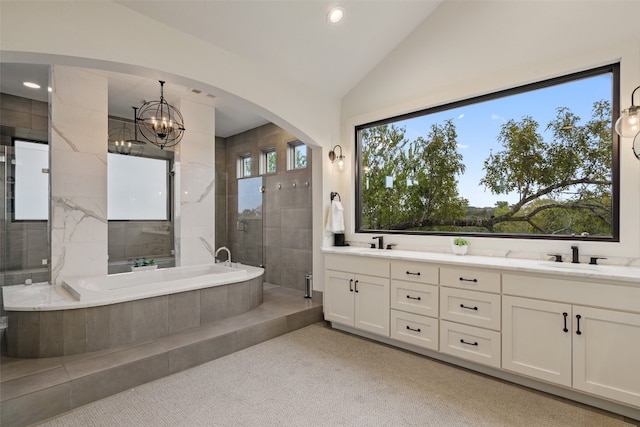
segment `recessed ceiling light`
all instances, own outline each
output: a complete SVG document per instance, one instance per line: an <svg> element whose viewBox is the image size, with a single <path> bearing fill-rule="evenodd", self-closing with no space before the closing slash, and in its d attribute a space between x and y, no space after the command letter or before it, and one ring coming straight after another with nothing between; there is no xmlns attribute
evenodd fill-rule
<svg viewBox="0 0 640 427"><path fill-rule="evenodd" d="M37 84L32 82L23 82L23 85L30 88L36 89L40 89L40 85Z"/></svg>
<svg viewBox="0 0 640 427"><path fill-rule="evenodd" d="M335 24L339 22L343 19L344 15L344 9L340 7L335 7L330 10L327 17L328 22L332 24Z"/></svg>

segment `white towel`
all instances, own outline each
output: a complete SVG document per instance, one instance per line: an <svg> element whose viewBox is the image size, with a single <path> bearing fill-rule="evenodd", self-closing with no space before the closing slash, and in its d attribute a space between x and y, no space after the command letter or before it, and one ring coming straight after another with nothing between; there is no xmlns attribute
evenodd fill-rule
<svg viewBox="0 0 640 427"><path fill-rule="evenodd" d="M326 226L326 230L335 233L343 233L345 229L344 224L344 215L343 213L344 209L340 201L334 199L331 203L327 220Z"/></svg>

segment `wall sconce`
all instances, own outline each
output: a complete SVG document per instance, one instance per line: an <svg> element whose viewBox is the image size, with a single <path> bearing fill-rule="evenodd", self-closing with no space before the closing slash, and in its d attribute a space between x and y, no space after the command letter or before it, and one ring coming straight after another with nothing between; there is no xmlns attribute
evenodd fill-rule
<svg viewBox="0 0 640 427"><path fill-rule="evenodd" d="M328 154L330 160L332 164L337 162L337 164L338 172L343 173L346 169L345 157L342 152L342 148L339 144L333 147L333 148ZM336 154L336 149L339 149L339 154Z"/></svg>
<svg viewBox="0 0 640 427"><path fill-rule="evenodd" d="M631 138L635 137L640 131L640 106L634 106L634 96L640 87L640 85L633 90L631 97L632 100L631 105L628 109L622 111L621 115L616 122L615 127L616 132L622 137Z"/></svg>

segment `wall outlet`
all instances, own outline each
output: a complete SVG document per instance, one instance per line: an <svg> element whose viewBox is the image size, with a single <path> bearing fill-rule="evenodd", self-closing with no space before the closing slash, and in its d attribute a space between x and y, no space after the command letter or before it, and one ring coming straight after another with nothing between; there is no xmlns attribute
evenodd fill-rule
<svg viewBox="0 0 640 427"><path fill-rule="evenodd" d="M47 265L48 263L48 259L43 259L41 260L42 264L43 265Z"/></svg>

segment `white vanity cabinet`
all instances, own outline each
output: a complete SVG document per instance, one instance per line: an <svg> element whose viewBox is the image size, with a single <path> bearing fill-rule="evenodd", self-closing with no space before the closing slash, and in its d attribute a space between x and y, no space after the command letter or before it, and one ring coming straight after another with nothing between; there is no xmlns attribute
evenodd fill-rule
<svg viewBox="0 0 640 427"><path fill-rule="evenodd" d="M372 333L388 337L390 329L390 319L389 315L390 295L389 262L364 258L328 255L325 258L326 269L325 275L324 310L326 320L357 328Z"/></svg>
<svg viewBox="0 0 640 427"><path fill-rule="evenodd" d="M438 267L432 264L398 261L394 259L391 263L391 325L390 334L393 339L427 349L438 350L438 310L439 306Z"/></svg>
<svg viewBox="0 0 640 427"><path fill-rule="evenodd" d="M640 369L638 364L640 352L640 298L640 289L626 286L604 285L546 278L512 275L504 275L504 293L523 294L527 297L504 295L502 301L503 324L502 329L502 368L508 370L596 395L640 407ZM618 305L629 299L635 302L635 313L610 309L612 304Z"/></svg>

